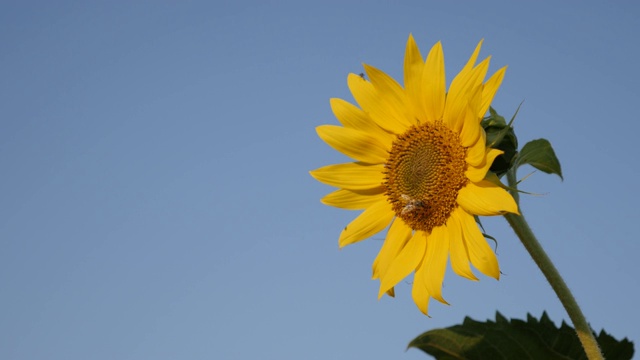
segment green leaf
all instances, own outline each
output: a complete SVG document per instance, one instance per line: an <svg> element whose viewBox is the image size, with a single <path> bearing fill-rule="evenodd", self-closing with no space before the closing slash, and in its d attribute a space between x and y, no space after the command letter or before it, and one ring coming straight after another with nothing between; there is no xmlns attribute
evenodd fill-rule
<svg viewBox="0 0 640 360"><path fill-rule="evenodd" d="M632 359L634 352L634 347L632 342L625 338L623 340L619 341L607 333L602 329L596 338L597 341L604 353L605 358L609 360L624 359Z"/></svg>
<svg viewBox="0 0 640 360"><path fill-rule="evenodd" d="M426 332L414 339L408 346L419 349L439 360L522 359L540 359L560 360L575 359L587 359L574 329L563 322L558 329L545 312L539 320L528 314L527 321L516 319L507 319L498 312L496 316L496 321L479 322L467 317L462 324L443 329L437 329ZM632 358L634 351L633 343L626 339L619 341L609 335L603 330L596 338L607 360L628 360Z"/></svg>
<svg viewBox="0 0 640 360"><path fill-rule="evenodd" d="M533 140L527 143L518 154L516 160L516 167L526 164L529 164L537 169L549 174L557 174L562 180L563 178L559 161L549 141L545 139L536 139L538 140Z"/></svg>

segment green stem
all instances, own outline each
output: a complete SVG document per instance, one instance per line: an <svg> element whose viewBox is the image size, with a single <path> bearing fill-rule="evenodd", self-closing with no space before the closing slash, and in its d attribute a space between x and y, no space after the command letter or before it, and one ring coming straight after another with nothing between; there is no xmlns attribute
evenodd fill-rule
<svg viewBox="0 0 640 360"><path fill-rule="evenodd" d="M523 215L510 214L506 214L505 217L524 246L540 269L555 292L568 314L573 324L579 339L589 360L600 359L604 359L602 354L584 315L578 305L577 302L560 274L536 238ZM516 177L514 172L508 171L507 174L509 185L513 190L510 191L519 204L519 197L517 193L517 184Z"/></svg>

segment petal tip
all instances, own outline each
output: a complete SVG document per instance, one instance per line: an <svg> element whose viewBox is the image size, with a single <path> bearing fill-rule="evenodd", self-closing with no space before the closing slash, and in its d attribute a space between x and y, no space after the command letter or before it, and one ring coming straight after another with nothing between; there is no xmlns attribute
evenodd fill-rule
<svg viewBox="0 0 640 360"><path fill-rule="evenodd" d="M435 299L442 303L446 305L451 305L439 294L436 295L438 296L434 296L434 300Z"/></svg>
<svg viewBox="0 0 640 360"><path fill-rule="evenodd" d="M421 313L430 318L432 317L428 314L428 310L427 309L423 309L419 306L417 306Z"/></svg>

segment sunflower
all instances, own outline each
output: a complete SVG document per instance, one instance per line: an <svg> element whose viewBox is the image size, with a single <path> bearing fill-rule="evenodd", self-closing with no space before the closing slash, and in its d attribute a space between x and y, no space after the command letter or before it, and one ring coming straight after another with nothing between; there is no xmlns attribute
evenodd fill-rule
<svg viewBox="0 0 640 360"><path fill-rule="evenodd" d="M478 280L471 269L470 263L484 275L498 279L500 275L498 261L475 221L474 215L487 216L518 212L517 205L510 194L488 179L487 174L493 161L503 151L487 147L485 133L480 123L503 79L506 67L499 69L485 83L490 57L476 64L482 41L477 46L467 63L446 90L443 50L440 42L436 43L424 61L411 34L407 43L404 64L404 88L381 70L365 64L366 75L348 75L348 86L359 107L340 99L331 99L332 111L343 126L323 125L317 128L318 137L334 148L356 161L326 166L310 172L317 181L339 188L321 200L324 204L344 209L365 210L342 230L339 239L340 248L370 237L389 227L385 240L373 264L373 278L380 280L379 299L386 293L393 296L395 286L413 271L412 297L420 311L427 315L430 297L445 303L441 290L448 259L455 273L470 280Z"/></svg>

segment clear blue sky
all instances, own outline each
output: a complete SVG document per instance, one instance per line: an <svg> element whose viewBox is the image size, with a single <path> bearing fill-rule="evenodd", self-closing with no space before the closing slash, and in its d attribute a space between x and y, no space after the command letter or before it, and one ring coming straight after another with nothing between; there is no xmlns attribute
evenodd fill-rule
<svg viewBox="0 0 640 360"><path fill-rule="evenodd" d="M4 2L0 6L0 359L426 359L419 350L403 351L410 340L425 330L460 323L466 314L478 320L493 318L496 310L511 318L546 312L557 322L567 317L545 281L502 217L485 220L486 230L499 240L498 256L504 276L499 282L483 276L477 284L448 273L442 290L451 307L432 302L430 319L421 315L411 300L409 283L399 284L396 299L376 300L378 282L370 280L371 264L381 244L381 237L338 250L338 233L357 213L325 207L318 200L332 189L313 180L307 171L345 159L315 136L315 125L336 123L329 106L331 96L352 100L345 81L349 72L360 73L365 62L401 78L405 41L412 32L424 54L436 41L443 41L448 80L459 70L481 38L485 39L482 56L493 55L491 71L510 66L493 106L508 116L525 100L515 126L521 143L544 136L552 142L562 163L565 181L536 172L521 187L545 196L522 198L522 209L574 292L593 327L640 342L640 287L638 218L640 69L640 7L634 2L395 2L224 2L178 1Z"/></svg>

